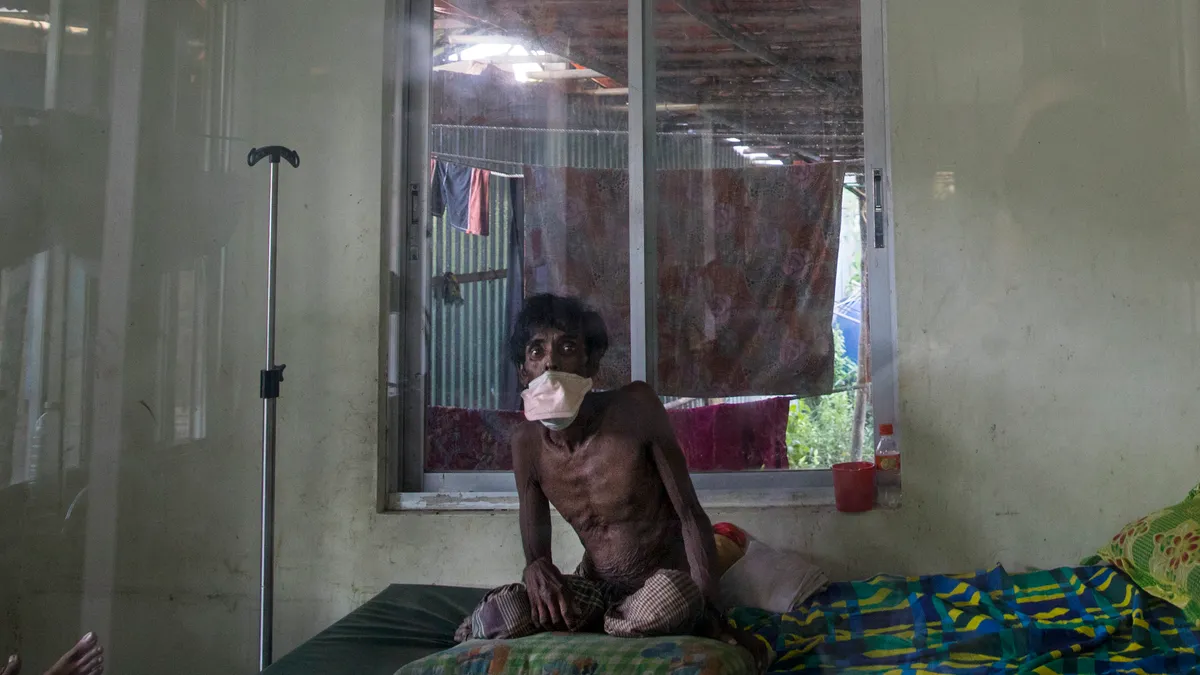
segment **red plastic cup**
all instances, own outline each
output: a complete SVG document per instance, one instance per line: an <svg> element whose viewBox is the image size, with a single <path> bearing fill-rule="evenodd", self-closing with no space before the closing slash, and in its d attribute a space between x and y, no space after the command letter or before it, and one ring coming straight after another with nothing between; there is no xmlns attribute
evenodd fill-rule
<svg viewBox="0 0 1200 675"><path fill-rule="evenodd" d="M875 500L875 464L870 462L851 462L836 464L832 468L836 509L842 512L854 513L872 510Z"/></svg>

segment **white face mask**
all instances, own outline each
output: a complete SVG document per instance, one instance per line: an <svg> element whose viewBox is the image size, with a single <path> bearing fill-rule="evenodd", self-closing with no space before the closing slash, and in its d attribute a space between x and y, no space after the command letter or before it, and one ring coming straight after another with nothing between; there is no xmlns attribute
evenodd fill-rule
<svg viewBox="0 0 1200 675"><path fill-rule="evenodd" d="M560 431L570 426L576 418L583 400L592 389L593 383L592 379L558 371L548 371L532 381L522 393L525 418L531 421L538 421L551 430Z"/></svg>

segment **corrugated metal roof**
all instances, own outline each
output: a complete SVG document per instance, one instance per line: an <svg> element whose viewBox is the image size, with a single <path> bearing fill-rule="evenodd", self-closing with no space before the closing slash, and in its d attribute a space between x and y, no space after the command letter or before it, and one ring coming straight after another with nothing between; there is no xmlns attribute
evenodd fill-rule
<svg viewBox="0 0 1200 675"><path fill-rule="evenodd" d="M861 161L863 142L860 0L676 0L657 4L656 36L659 44L657 93L660 105L659 126L666 129L687 125L712 128L756 146L770 147L773 156ZM623 87L626 80L627 1L612 0L438 0L437 39L443 48L459 36L500 36L566 58L581 67L599 72L603 77L556 81L553 85L597 108L608 106L623 117L624 96L604 96Z"/></svg>

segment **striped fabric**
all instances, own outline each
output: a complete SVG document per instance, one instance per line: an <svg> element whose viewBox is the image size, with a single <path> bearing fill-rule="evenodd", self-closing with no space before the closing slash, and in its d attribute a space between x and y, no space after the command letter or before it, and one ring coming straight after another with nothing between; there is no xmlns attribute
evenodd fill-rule
<svg viewBox="0 0 1200 675"><path fill-rule="evenodd" d="M476 609L464 621L456 633L455 642L462 642L472 639L513 639L529 636L542 631L534 625L530 600L523 584L515 583L494 589L485 596ZM571 610L583 626L593 626L601 622L608 604L605 591L599 584L574 575L564 575L564 581L569 592Z"/></svg>
<svg viewBox="0 0 1200 675"><path fill-rule="evenodd" d="M690 634L706 608L702 593L688 574L680 571L662 569L653 574L640 589L629 595L618 594L610 585L576 574L564 575L572 610L586 632L601 629L610 636L631 638ZM533 624L531 604L524 585L516 583L500 587L489 592L474 611L462 622L454 637L457 642L473 639L497 640L523 638L541 631Z"/></svg>
<svg viewBox="0 0 1200 675"><path fill-rule="evenodd" d="M681 571L663 569L651 576L640 589L610 607L604 617L604 629L607 634L619 637L647 637L659 635L685 635L691 633L705 609L705 601L699 588L687 574Z"/></svg>
<svg viewBox="0 0 1200 675"><path fill-rule="evenodd" d="M934 576L917 578L877 577L867 581L835 584L798 609L781 616L744 608L734 610L730 620L766 641L776 652L770 673L830 673L995 675L1014 673L1037 675L1119 675L1200 674L1199 640L1180 610L1139 590L1129 579L1111 567L1066 568L1011 576L999 567L976 575Z"/></svg>

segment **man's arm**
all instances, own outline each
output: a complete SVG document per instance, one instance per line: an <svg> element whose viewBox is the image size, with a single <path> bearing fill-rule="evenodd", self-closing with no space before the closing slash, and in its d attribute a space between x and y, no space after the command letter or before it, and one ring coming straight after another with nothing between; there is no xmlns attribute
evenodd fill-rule
<svg viewBox="0 0 1200 675"><path fill-rule="evenodd" d="M651 434L652 456L671 503L681 521L685 550L691 575L711 605L716 601L716 586L712 571L715 566L716 556L715 541L710 520L701 507L689 474L685 458L676 438L663 404L651 387L643 383L635 383L628 388L645 415Z"/></svg>
<svg viewBox="0 0 1200 675"><path fill-rule="evenodd" d="M760 673L765 672L769 664L769 654L762 641L747 632L731 628L717 608L717 582L712 571L716 565L716 547L711 522L701 506L690 477L685 458L676 438L665 408L652 388L644 383L635 383L628 388L650 425L653 458L669 498L681 521L686 553L692 578L700 588L706 600L705 612L697 627L697 634L741 646L750 652Z"/></svg>
<svg viewBox="0 0 1200 675"><path fill-rule="evenodd" d="M530 602L534 624L549 630L575 629L575 617L570 610L569 593L561 573L552 563L551 523L549 502L540 485L533 460L541 440L536 433L528 431L529 427L522 427L515 432L512 439L514 473L519 499L519 521L526 566L522 576Z"/></svg>
<svg viewBox="0 0 1200 675"><path fill-rule="evenodd" d="M512 440L512 454L514 462L514 474L519 500L519 521L526 567L540 559L552 562L551 525L549 502L542 490L533 467L531 443L536 441L527 430L526 426L515 431Z"/></svg>

